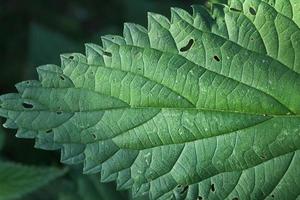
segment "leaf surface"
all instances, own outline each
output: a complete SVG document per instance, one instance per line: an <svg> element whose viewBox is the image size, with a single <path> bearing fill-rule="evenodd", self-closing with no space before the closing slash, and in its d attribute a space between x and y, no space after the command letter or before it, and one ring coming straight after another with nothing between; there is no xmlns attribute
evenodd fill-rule
<svg viewBox="0 0 300 200"><path fill-rule="evenodd" d="M299 3L295 0L288 0L289 5L278 0L231 0L228 6L214 3L211 10L195 5L191 14L183 9L171 8L171 20L154 13L148 13L148 29L132 23L125 23L123 37L110 35L102 37L102 46L94 44L86 44L86 55L76 53L61 55L61 67L52 64L38 67L39 81L29 81L16 84L19 94L9 94L1 96L1 115L9 119L4 125L9 128L18 128L17 136L23 138L36 138L36 147L50 150L61 149L62 162L69 164L84 163L84 174L101 173L101 181L106 182L116 180L119 189L131 189L135 197L147 195L151 199L295 199L299 198L300 184L299 158L300 152L300 54Z"/></svg>

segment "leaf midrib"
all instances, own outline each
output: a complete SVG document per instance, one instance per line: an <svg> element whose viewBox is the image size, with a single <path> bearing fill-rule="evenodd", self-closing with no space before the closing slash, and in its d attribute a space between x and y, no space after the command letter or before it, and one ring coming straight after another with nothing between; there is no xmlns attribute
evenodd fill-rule
<svg viewBox="0 0 300 200"><path fill-rule="evenodd" d="M300 114L294 114L290 113L290 114L285 113L271 114L265 113L245 112L231 110L213 109L203 108L183 107L162 107L156 106L158 107L152 106L131 106L125 107L126 106L122 107L108 108L89 110L77 110L71 111L62 109L58 110L52 109L34 109L30 110L18 109L14 109L10 108L9 110L19 112L17 111L26 112L51 112L55 113L59 111L61 111L64 113L70 113L68 114L75 113L83 113L94 112L109 111L113 110L132 109L145 109L143 110L150 109L171 110L186 111L210 112L222 113L226 113L251 115L261 117L281 117L292 118L296 118L300 117ZM37 102L38 102L36 99L26 98ZM0 108L0 110L7 110L4 108ZM60 88L56 88L54 89L58 89Z"/></svg>

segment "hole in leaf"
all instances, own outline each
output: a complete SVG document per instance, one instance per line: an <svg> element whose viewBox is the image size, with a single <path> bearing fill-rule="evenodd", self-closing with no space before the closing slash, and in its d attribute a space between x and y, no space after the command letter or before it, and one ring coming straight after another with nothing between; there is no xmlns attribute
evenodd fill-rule
<svg viewBox="0 0 300 200"><path fill-rule="evenodd" d="M69 59L74 59L74 56L69 56Z"/></svg>
<svg viewBox="0 0 300 200"><path fill-rule="evenodd" d="M273 193L271 196L273 199L275 197Z"/></svg>
<svg viewBox="0 0 300 200"><path fill-rule="evenodd" d="M219 57L215 55L213 58L218 62L220 62L221 61Z"/></svg>
<svg viewBox="0 0 300 200"><path fill-rule="evenodd" d="M32 104L28 103L22 103L22 106L27 109L32 109L34 106Z"/></svg>
<svg viewBox="0 0 300 200"><path fill-rule="evenodd" d="M198 195L197 200L203 200L203 197L199 196Z"/></svg>
<svg viewBox="0 0 300 200"><path fill-rule="evenodd" d="M105 56L112 57L112 53L104 51L106 52L103 53Z"/></svg>
<svg viewBox="0 0 300 200"><path fill-rule="evenodd" d="M249 11L251 15L256 15L256 10L252 7L251 8L250 6Z"/></svg>
<svg viewBox="0 0 300 200"><path fill-rule="evenodd" d="M237 197L235 197L231 200L239 200L239 198Z"/></svg>
<svg viewBox="0 0 300 200"><path fill-rule="evenodd" d="M45 132L47 133L51 133L53 131L50 129Z"/></svg>
<svg viewBox="0 0 300 200"><path fill-rule="evenodd" d="M56 115L60 115L64 112L60 111L55 112L58 114Z"/></svg>
<svg viewBox="0 0 300 200"><path fill-rule="evenodd" d="M65 79L63 75L60 75L60 79L64 81Z"/></svg>
<svg viewBox="0 0 300 200"><path fill-rule="evenodd" d="M211 191L214 192L215 192L215 185L213 183L211 186Z"/></svg>
<svg viewBox="0 0 300 200"><path fill-rule="evenodd" d="M255 39L252 37L249 39L252 41Z"/></svg>
<svg viewBox="0 0 300 200"><path fill-rule="evenodd" d="M231 7L230 10L233 11L237 12L241 12L241 10L236 8Z"/></svg>
<svg viewBox="0 0 300 200"><path fill-rule="evenodd" d="M189 50L190 50L194 43L194 39L190 39L187 45L186 46L181 48L180 50L181 52L185 52Z"/></svg>
<svg viewBox="0 0 300 200"><path fill-rule="evenodd" d="M92 133L94 134L91 134L93 138L93 139L97 139L97 138L96 134Z"/></svg>

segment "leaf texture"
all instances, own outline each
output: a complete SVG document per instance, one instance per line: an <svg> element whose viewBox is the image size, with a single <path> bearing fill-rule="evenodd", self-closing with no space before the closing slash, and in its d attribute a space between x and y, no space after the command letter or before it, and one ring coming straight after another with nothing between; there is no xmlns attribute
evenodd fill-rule
<svg viewBox="0 0 300 200"><path fill-rule="evenodd" d="M77 53L61 55L61 67L53 65L46 65L38 67L39 81L28 81L17 84L18 94L1 95L0 115L8 119L4 126L10 128L18 128L17 138L36 138L36 147L49 150L61 149L61 161L68 164L84 163L84 174L101 173L101 182L116 181L119 189L131 189L134 197L147 196L151 199L227 199L232 200L245 199L298 199L300 194L300 172L298 168L300 160L300 50L300 4L298 0L230 0L229 5L213 4L211 10L195 5L192 14L178 8L171 8L171 20L154 13L148 13L148 30L137 24L125 23L123 37L111 35L102 37L102 46L94 44L86 44L86 55Z"/></svg>

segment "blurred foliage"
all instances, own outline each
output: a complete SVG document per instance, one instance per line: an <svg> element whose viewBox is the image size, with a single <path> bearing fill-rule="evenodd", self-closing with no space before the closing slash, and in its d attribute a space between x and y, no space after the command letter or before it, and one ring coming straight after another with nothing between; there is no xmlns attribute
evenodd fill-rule
<svg viewBox="0 0 300 200"><path fill-rule="evenodd" d="M0 126L0 153L4 145L5 139L5 134L2 128Z"/></svg>
<svg viewBox="0 0 300 200"><path fill-rule="evenodd" d="M21 198L23 195L33 191L45 185L51 181L64 174L66 171L51 167L31 167L18 164L10 162L6 162L0 161L0 200L8 200L12 199Z"/></svg>
<svg viewBox="0 0 300 200"><path fill-rule="evenodd" d="M103 184L99 183L97 175L93 176L88 176L84 175L76 168L71 168L68 174L64 177L57 180L51 184L51 187L45 187L27 196L26 200L38 199L49 200L108 200L113 200L128 199L128 194L125 192L119 192L115 191L115 186L113 183Z"/></svg>
<svg viewBox="0 0 300 200"><path fill-rule="evenodd" d="M84 43L91 42L100 43L100 36L107 34L122 34L123 22L132 22L147 26L147 11L160 13L166 16L170 16L170 7L180 7L190 10L190 5L204 3L205 0L114 0L107 1L101 0L30 0L26 1L18 0L0 0L0 20L1 24L0 37L0 55L1 63L0 86L0 94L11 92L15 91L14 84L25 79L35 79L36 75L35 68L39 65L51 63L56 64L60 63L59 55L62 53L75 52L84 52ZM58 179L50 184L22 199L29 200L37 200L41 199L46 200L89 200L100 199L104 200L125 199L130 199L127 192L119 192L115 191L115 184L100 184L96 176L91 177L83 175L77 168L71 168L66 175ZM14 137L15 132L5 131L0 128L0 159L5 160L38 166L62 167L61 166L57 152L49 152L38 150L33 148L33 141L20 141ZM213 0L224 3L224 0Z"/></svg>

